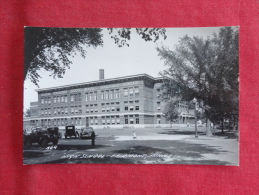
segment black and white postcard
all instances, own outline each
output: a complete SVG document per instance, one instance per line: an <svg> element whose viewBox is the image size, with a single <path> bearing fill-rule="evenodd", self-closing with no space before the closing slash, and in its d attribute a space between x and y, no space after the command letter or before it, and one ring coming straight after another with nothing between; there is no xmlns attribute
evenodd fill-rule
<svg viewBox="0 0 259 195"><path fill-rule="evenodd" d="M118 164L187 164L210 165L228 165L235 166L239 165L239 27L162 28L65 28L25 27L24 95L23 138L23 164L62 164L85 163Z"/></svg>

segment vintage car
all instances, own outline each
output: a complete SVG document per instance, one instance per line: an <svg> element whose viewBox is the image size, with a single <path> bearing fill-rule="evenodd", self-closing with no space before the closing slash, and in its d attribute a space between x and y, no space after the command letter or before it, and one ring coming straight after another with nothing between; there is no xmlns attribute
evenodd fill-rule
<svg viewBox="0 0 259 195"><path fill-rule="evenodd" d="M50 128L46 129L40 128L33 129L31 133L24 133L24 137L23 135L24 141L24 145L32 145L32 143L37 143L44 146L49 145L47 144L51 142L55 145L57 145L59 138L59 130L56 126L55 128Z"/></svg>
<svg viewBox="0 0 259 195"><path fill-rule="evenodd" d="M74 125L68 125L70 126L66 126L65 131L65 138L66 140L69 136L71 138L73 135L75 138L79 137L79 133L80 132L76 131L76 129Z"/></svg>
<svg viewBox="0 0 259 195"><path fill-rule="evenodd" d="M81 139L87 139L92 140L92 145L95 145L95 138L96 136L94 131L92 127L85 127L81 129L80 136Z"/></svg>

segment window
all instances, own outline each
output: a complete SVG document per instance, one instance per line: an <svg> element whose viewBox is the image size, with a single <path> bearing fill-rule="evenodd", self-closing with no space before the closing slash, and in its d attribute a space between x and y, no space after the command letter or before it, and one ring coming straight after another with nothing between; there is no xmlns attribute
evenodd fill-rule
<svg viewBox="0 0 259 195"><path fill-rule="evenodd" d="M97 92L94 92L93 96L94 94L93 99L95 100L99 99L97 97Z"/></svg>
<svg viewBox="0 0 259 195"><path fill-rule="evenodd" d="M130 106L130 111L133 111L134 110L133 106Z"/></svg>
<svg viewBox="0 0 259 195"><path fill-rule="evenodd" d="M71 106L71 114L75 113L74 112L74 108L75 107Z"/></svg>
<svg viewBox="0 0 259 195"><path fill-rule="evenodd" d="M161 110L160 106L158 106L157 109L159 112Z"/></svg>
<svg viewBox="0 0 259 195"><path fill-rule="evenodd" d="M71 102L74 102L74 95L71 95Z"/></svg>
<svg viewBox="0 0 259 195"><path fill-rule="evenodd" d="M60 96L57 96L57 102L60 102Z"/></svg>
<svg viewBox="0 0 259 195"><path fill-rule="evenodd" d="M115 119L112 119L112 124L115 124Z"/></svg>
<svg viewBox="0 0 259 195"><path fill-rule="evenodd" d="M93 93L90 93L89 98L90 101L93 101Z"/></svg>
<svg viewBox="0 0 259 195"><path fill-rule="evenodd" d="M139 91L138 87L134 87L135 97L139 97Z"/></svg>
<svg viewBox="0 0 259 195"><path fill-rule="evenodd" d="M109 112L110 110L110 108L106 108L106 111Z"/></svg>
<svg viewBox="0 0 259 195"><path fill-rule="evenodd" d="M130 124L134 124L134 122L133 118L131 119L130 120Z"/></svg>
<svg viewBox="0 0 259 195"><path fill-rule="evenodd" d="M65 95L64 98L64 102L67 102L67 95Z"/></svg>
<svg viewBox="0 0 259 195"><path fill-rule="evenodd" d="M110 93L110 99L113 99L114 97L114 90L111 90Z"/></svg>
<svg viewBox="0 0 259 195"><path fill-rule="evenodd" d="M86 93L86 97L85 101L86 101L90 100L88 98L88 93Z"/></svg>
<svg viewBox="0 0 259 195"><path fill-rule="evenodd" d="M68 114L68 109L69 108L65 107L65 114Z"/></svg>
<svg viewBox="0 0 259 195"><path fill-rule="evenodd" d="M104 91L101 91L101 99L104 99Z"/></svg>
<svg viewBox="0 0 259 195"><path fill-rule="evenodd" d="M56 103L56 97L53 98L54 103Z"/></svg>
<svg viewBox="0 0 259 195"><path fill-rule="evenodd" d="M103 106L102 108L102 112L105 112L105 108Z"/></svg>
<svg viewBox="0 0 259 195"><path fill-rule="evenodd" d="M136 124L139 124L139 118L136 118Z"/></svg>
<svg viewBox="0 0 259 195"><path fill-rule="evenodd" d="M126 117L125 121L125 124L128 124L128 119Z"/></svg>
<svg viewBox="0 0 259 195"><path fill-rule="evenodd" d="M115 111L115 107L111 107L111 111Z"/></svg>
<svg viewBox="0 0 259 195"><path fill-rule="evenodd" d="M125 106L125 111L129 110L128 109L128 106Z"/></svg>
<svg viewBox="0 0 259 195"><path fill-rule="evenodd" d="M105 99L109 99L109 92L108 89L105 93Z"/></svg>
<svg viewBox="0 0 259 195"><path fill-rule="evenodd" d="M128 97L128 89L126 88L124 88L124 97Z"/></svg>
<svg viewBox="0 0 259 195"><path fill-rule="evenodd" d="M64 96L61 96L61 102L64 102Z"/></svg>
<svg viewBox="0 0 259 195"><path fill-rule="evenodd" d="M54 115L58 114L56 113L57 111L55 107L54 110Z"/></svg>
<svg viewBox="0 0 259 195"><path fill-rule="evenodd" d="M116 99L119 98L119 89L116 89L115 92L115 97Z"/></svg>
<svg viewBox="0 0 259 195"><path fill-rule="evenodd" d="M133 97L133 88L131 88L133 87L129 88L129 91L130 97Z"/></svg>
<svg viewBox="0 0 259 195"><path fill-rule="evenodd" d="M135 110L139 110L139 106L135 106Z"/></svg>
<svg viewBox="0 0 259 195"><path fill-rule="evenodd" d="M118 107L117 106L116 111L120 111L120 107Z"/></svg>

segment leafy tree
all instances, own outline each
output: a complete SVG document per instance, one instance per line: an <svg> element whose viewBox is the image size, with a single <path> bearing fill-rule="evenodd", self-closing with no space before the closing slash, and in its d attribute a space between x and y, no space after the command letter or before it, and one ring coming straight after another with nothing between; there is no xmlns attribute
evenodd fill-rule
<svg viewBox="0 0 259 195"><path fill-rule="evenodd" d="M92 47L103 46L103 29L99 28L51 28L29 27L25 27L25 55L24 76L24 80L27 78L31 80L35 85L38 85L39 78L41 78L38 72L41 69L51 72L50 76L62 78L68 68L69 69L72 62L69 57L74 56L78 53L84 58L86 57L86 47ZM132 28L122 28L118 29L112 28L108 28L111 37L120 48L125 45L129 46L128 42L131 38ZM142 37L146 41L157 41L161 35L165 40L166 36L166 30L163 28L136 28L136 33Z"/></svg>
<svg viewBox="0 0 259 195"><path fill-rule="evenodd" d="M31 116L30 109L26 109L24 113L24 117L30 117Z"/></svg>
<svg viewBox="0 0 259 195"><path fill-rule="evenodd" d="M166 47L157 48L158 53L165 62L165 65L168 67L165 71L161 72L161 75L177 84L171 85L170 91L179 91L179 94L183 100L189 101L195 98L204 106L205 114L207 118L214 122L228 118L238 117L238 81L239 73L238 68L239 64L238 57L238 32L231 27L225 27L220 29L218 34L214 33L212 38L208 38L204 39L196 36L191 38L187 35L180 39L179 43L173 51ZM164 94L168 96L169 94Z"/></svg>
<svg viewBox="0 0 259 195"><path fill-rule="evenodd" d="M171 125L174 120L175 122L175 119L177 119L179 114L178 111L178 104L179 102L175 100L169 100L171 101L167 101L167 103L163 112L163 114L166 120L169 121L170 121Z"/></svg>

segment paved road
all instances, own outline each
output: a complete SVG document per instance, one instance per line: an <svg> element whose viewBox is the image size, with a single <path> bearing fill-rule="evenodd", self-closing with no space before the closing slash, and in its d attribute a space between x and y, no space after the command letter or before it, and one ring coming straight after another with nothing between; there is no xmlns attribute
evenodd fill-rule
<svg viewBox="0 0 259 195"><path fill-rule="evenodd" d="M153 164L205 164L212 165L216 164L223 165L238 165L238 139L226 139L226 137L206 137L204 133L204 129L199 129L199 138L194 138L193 128L171 129L164 129L134 129L137 135L137 139L133 139L133 129L101 130L96 130L97 136L95 146L92 146L90 140L73 139L60 139L57 146L52 146L51 144L47 147L41 147L37 144L24 148L24 164L34 164L73 163L108 163Z"/></svg>

